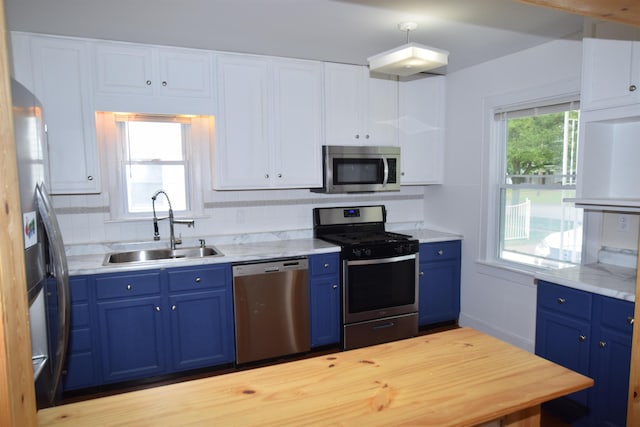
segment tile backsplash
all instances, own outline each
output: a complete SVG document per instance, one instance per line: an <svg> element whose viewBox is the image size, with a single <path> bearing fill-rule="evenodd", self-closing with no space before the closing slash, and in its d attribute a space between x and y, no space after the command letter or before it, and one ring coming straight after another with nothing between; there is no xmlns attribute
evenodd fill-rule
<svg viewBox="0 0 640 427"><path fill-rule="evenodd" d="M313 207L385 204L388 214L387 223L423 222L424 218L424 187L403 187L400 192L382 193L340 194L323 195L304 190L223 191L211 192L205 200L203 213L194 217L196 227L190 228L180 225L175 226L176 237L193 238L293 230L307 230L312 235L312 211ZM53 201L65 244L87 244L91 243L152 241L153 237L153 226L151 218L134 220L112 220L108 193L96 195L77 195L53 196ZM168 240L168 224L161 220L159 229L162 240ZM182 217L176 213L176 218Z"/></svg>

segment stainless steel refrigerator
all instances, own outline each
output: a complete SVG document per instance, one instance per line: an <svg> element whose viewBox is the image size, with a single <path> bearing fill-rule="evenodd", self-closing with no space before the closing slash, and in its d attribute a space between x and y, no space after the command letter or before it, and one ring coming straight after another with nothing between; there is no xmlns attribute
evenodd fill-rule
<svg viewBox="0 0 640 427"><path fill-rule="evenodd" d="M11 79L11 89L21 208L23 217L23 236L25 251L26 284L29 303L29 317L36 396L38 407L52 406L60 395L60 387L68 344L70 313L70 301L68 271L61 232L47 191L48 173L48 164L46 138L42 108L36 97L18 82ZM47 289L55 290L57 310L48 314Z"/></svg>

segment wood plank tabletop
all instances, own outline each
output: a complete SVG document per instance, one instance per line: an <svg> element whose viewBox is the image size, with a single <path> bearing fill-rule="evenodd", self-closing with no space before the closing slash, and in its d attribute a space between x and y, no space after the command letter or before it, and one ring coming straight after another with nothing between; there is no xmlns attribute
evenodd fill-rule
<svg viewBox="0 0 640 427"><path fill-rule="evenodd" d="M296 361L127 393L40 410L37 415L40 426L176 426L192 425L223 426L296 426L309 425L372 426L380 425L471 426L501 418L519 411L524 411L551 399L592 386L593 380L468 327L439 333Z"/></svg>

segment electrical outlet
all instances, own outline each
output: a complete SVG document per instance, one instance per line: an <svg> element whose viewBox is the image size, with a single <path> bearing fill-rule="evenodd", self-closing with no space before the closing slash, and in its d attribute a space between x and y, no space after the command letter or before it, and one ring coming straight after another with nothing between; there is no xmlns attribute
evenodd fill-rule
<svg viewBox="0 0 640 427"><path fill-rule="evenodd" d="M623 215L623 214L618 216L617 229L621 232L625 232L629 231L629 216L627 215Z"/></svg>

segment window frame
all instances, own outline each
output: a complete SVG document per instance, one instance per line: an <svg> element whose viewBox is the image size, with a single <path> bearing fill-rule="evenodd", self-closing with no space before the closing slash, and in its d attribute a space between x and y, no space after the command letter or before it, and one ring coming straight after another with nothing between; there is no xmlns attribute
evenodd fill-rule
<svg viewBox="0 0 640 427"><path fill-rule="evenodd" d="M483 162L486 173L482 174L482 214L479 220L480 233L479 238L479 263L497 267L507 271L531 274L550 269L544 267L514 262L500 258L501 185L504 181L506 169L506 146L500 138L500 132L506 132L506 126L495 120L495 114L508 110L517 110L580 100L580 81L564 80L537 87L531 87L518 91L486 97L483 101L483 107L485 122L483 141ZM583 239L582 255L585 256L585 239ZM585 223L587 218L582 218Z"/></svg>
<svg viewBox="0 0 640 427"><path fill-rule="evenodd" d="M146 114L107 112L96 112L96 122L100 147L103 154L103 169L108 176L110 205L110 221L123 221L148 220L153 217L153 212L127 212L127 186L126 179L127 159L126 155L127 145L124 134L124 125L119 123L127 121L127 117L137 120L148 119L158 121L180 122L182 126L183 150L185 171L186 210L174 210L174 215L193 217L204 216L203 193L207 184L211 181L208 169L205 164L209 156L209 148L210 136L213 131L213 116L194 116L163 114ZM149 194L150 201L153 194Z"/></svg>

